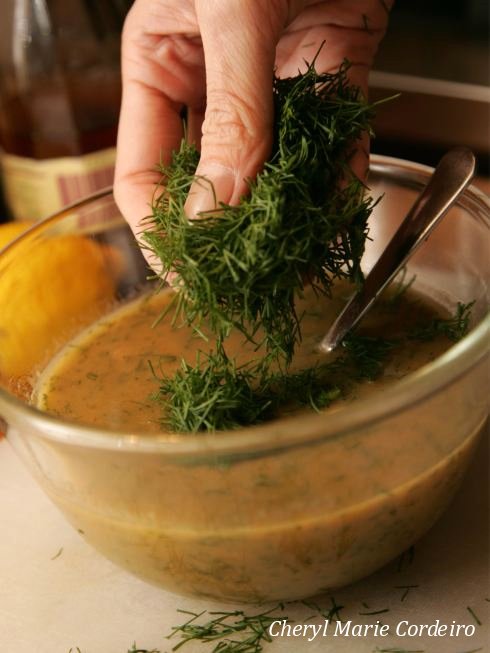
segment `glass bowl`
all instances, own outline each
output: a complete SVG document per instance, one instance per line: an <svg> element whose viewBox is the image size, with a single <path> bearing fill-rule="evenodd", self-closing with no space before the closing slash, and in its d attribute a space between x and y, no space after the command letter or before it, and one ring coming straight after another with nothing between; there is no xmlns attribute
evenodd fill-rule
<svg viewBox="0 0 490 653"><path fill-rule="evenodd" d="M416 275L415 287L453 310L457 303L475 301L470 332L439 358L380 393L326 415L314 413L288 417L248 429L202 435L146 434L86 427L41 412L29 403L32 382L57 350L90 321L149 289L148 270L134 239L119 214L109 190L96 194L37 225L0 253L0 283L10 283L12 292L1 300L14 316L0 334L0 414L8 424L7 437L47 494L84 538L109 559L144 579L178 593L244 602L297 599L351 583L375 571L413 544L435 522L452 499L469 462L488 412L488 238L490 207L488 199L471 186L410 263L408 273ZM385 195L371 218L371 236L363 263L368 270L432 172L429 168L409 162L373 156L369 181L374 196ZM72 255L53 280L53 265L45 264L26 281L25 271L42 252L46 261L55 260L56 239L81 235L100 246L96 263L87 254ZM21 341L26 348L30 369L4 370L6 345ZM59 282L67 292L54 303L64 319L53 319L53 304L49 289ZM95 278L107 282L99 293L93 289L93 265L98 265ZM22 330L27 314L33 323L26 335Z"/></svg>

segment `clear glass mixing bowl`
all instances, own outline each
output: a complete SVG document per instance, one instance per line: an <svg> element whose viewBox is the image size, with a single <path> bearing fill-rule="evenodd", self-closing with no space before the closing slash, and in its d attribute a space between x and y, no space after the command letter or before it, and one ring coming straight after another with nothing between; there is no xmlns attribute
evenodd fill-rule
<svg viewBox="0 0 490 653"><path fill-rule="evenodd" d="M248 429L205 435L147 435L85 427L40 412L28 402L34 378L56 351L91 320L149 289L148 270L132 236L120 217L110 191L99 193L36 226L0 253L0 300L12 317L0 330L0 413L8 424L7 437L47 494L88 541L111 560L143 578L175 592L243 602L296 599L353 582L379 568L408 547L432 525L450 501L466 469L488 412L488 245L490 205L486 197L471 187L409 264L420 291L453 309L457 302L475 302L470 333L438 359L379 394L332 413L295 416ZM374 196L385 194L371 218L371 240L365 255L365 269L370 267L432 171L414 163L373 156L369 182ZM54 261L57 239L78 234L101 244L96 278L107 282L102 293L88 297L87 254L72 255L56 277L70 292L52 301L53 271L48 264L26 280L25 271L40 254ZM29 370L6 370L6 347L19 345L29 361ZM24 335L26 314L31 319L30 338ZM85 262L79 269L75 259Z"/></svg>

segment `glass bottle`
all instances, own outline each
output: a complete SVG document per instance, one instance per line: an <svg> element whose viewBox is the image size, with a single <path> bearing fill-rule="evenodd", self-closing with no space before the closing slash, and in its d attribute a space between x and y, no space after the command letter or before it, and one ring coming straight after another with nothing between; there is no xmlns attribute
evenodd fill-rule
<svg viewBox="0 0 490 653"><path fill-rule="evenodd" d="M126 0L2 0L0 27L0 157L5 198L13 217L39 219L96 190L112 183L117 125L121 93L120 70L120 34L125 15L131 3Z"/></svg>

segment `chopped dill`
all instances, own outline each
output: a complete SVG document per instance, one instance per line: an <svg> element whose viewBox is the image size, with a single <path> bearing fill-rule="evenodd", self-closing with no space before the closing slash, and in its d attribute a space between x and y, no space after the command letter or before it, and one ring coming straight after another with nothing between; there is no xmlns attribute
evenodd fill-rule
<svg viewBox="0 0 490 653"><path fill-rule="evenodd" d="M470 606L467 606L467 610L473 618L477 625L481 627L482 623L481 621L474 611Z"/></svg>
<svg viewBox="0 0 490 653"><path fill-rule="evenodd" d="M317 412L327 407L338 398L346 396L356 383L373 380L382 374L385 365L394 351L405 346L414 336L412 331L397 338L386 338L349 333L343 341L340 353L335 360L298 371L286 373L271 370L266 358L240 366L227 356L223 346L214 352L199 352L194 366L182 360L180 368L172 377L155 375L159 383L159 390L152 398L162 402L164 409L163 423L174 431L183 432L214 431L261 423L276 416L286 407L308 406ZM442 334L451 339L466 330L471 306L458 304L455 315L449 318L432 320L424 332L424 340L430 340ZM408 554L410 564L414 554L412 549L400 557L400 567ZM460 326L461 319L465 322L465 327Z"/></svg>
<svg viewBox="0 0 490 653"><path fill-rule="evenodd" d="M249 181L249 192L236 207L222 203L213 211L201 213L198 220L189 221L183 209L199 159L199 152L184 140L169 165L161 167L163 190L154 200L151 224L141 237L162 262L164 279L170 271L177 273L179 291L175 317L198 328L204 320L218 339L225 339L233 328L239 328L249 340L255 340L259 327L268 355L289 362L300 336L300 319L295 310L294 296L303 290L306 280L311 281L319 294L328 295L334 278L348 278L359 283L362 279L360 264L367 232L367 220L375 202L364 196L364 185L351 173L348 163L356 140L367 130L374 112L357 87L350 85L347 78L348 65L345 61L336 73L317 73L312 63L305 73L292 78L274 80L275 134L272 155L257 178ZM210 183L200 178L200 184Z"/></svg>
<svg viewBox="0 0 490 653"><path fill-rule="evenodd" d="M369 130L375 107L366 102L359 88L348 83L346 60L335 73L316 73L314 60L304 73L292 78L274 79L273 94L275 109L274 142L271 157L255 180L248 180L248 192L237 207L222 203L213 211L201 213L198 220L189 221L183 208L200 158L196 147L183 141L168 166L161 166L162 188L155 193L151 221L141 238L162 263L164 280L173 271L179 291L173 306L175 324L189 325L199 334L203 322L216 338L215 351L201 354L193 367L184 362L173 378L162 378L159 394L168 402L167 426L178 431L213 430L261 422L278 402L277 394L289 395L299 388L306 376L286 378L296 345L301 341L301 316L296 313L295 299L309 282L320 296L329 296L334 279L347 278L356 283L362 283L360 263L367 234L367 221L375 202L365 195L363 183L350 171L349 160L362 133ZM238 368L225 352L225 341L234 328L264 352L260 361ZM306 372L307 388L303 398L317 409L326 405L337 391L334 387L323 391L313 388L316 371Z"/></svg>
<svg viewBox="0 0 490 653"><path fill-rule="evenodd" d="M401 597L401 603L405 600L409 593L411 589L414 589L419 587L419 585L398 585L394 587L396 588L394 589L403 589L404 591Z"/></svg>
<svg viewBox="0 0 490 653"><path fill-rule="evenodd" d="M326 620L331 621L334 619L338 622L342 622L340 615L340 611L344 609L344 606L337 604L334 597L330 596L331 607L327 609L320 606L316 603L311 600L303 600L299 601L299 603L310 609L314 610L321 616ZM294 600L292 603L296 603Z"/></svg>
<svg viewBox="0 0 490 653"><path fill-rule="evenodd" d="M180 369L171 377L163 377L160 382L159 392L157 398L163 397L168 408L166 418L170 427L176 431L196 431L234 428L238 425L258 423L265 417L269 404L267 398L261 398L252 388L254 369L237 367L234 361L229 359L224 351L206 354L199 352L195 367L182 360Z"/></svg>
<svg viewBox="0 0 490 653"><path fill-rule="evenodd" d="M362 17L362 27L368 34L372 34L374 33L371 29L369 25L369 17L365 14L363 12Z"/></svg>
<svg viewBox="0 0 490 653"><path fill-rule="evenodd" d="M61 547L55 555L51 557L51 560L54 560L60 557L63 551L63 547Z"/></svg>
<svg viewBox="0 0 490 653"><path fill-rule="evenodd" d="M471 310L475 301L465 304L458 302L455 314L449 318L436 318L429 322L418 326L408 335L410 339L422 341L428 341L432 340L440 334L455 342L461 339L468 331L471 314Z"/></svg>
<svg viewBox="0 0 490 653"><path fill-rule="evenodd" d="M415 546L411 545L408 549L403 552L399 557L397 567L397 571L400 572L407 566L411 566L413 564L415 556Z"/></svg>
<svg viewBox="0 0 490 653"><path fill-rule="evenodd" d="M400 302L400 300L408 291L416 280L416 275L412 275L407 281L407 269L404 267L394 281L390 287L391 291L389 298L385 303L385 305L389 310L397 308Z"/></svg>
<svg viewBox="0 0 490 653"><path fill-rule="evenodd" d="M364 616L368 616L377 615L389 612L391 610L388 608L383 608L385 609L380 609L372 611L363 612L359 612L358 614Z"/></svg>
<svg viewBox="0 0 490 653"><path fill-rule="evenodd" d="M161 260L163 281L171 274L177 292L170 306L175 326L189 326L206 341L207 350L199 352L193 365L183 360L173 376L157 376L159 388L152 398L162 403L164 426L176 432L214 431L256 424L272 418L286 405L307 405L318 411L345 394L353 382L370 381L380 375L391 351L400 342L367 336L351 335L344 340L342 353L334 362L291 373L289 368L301 335L302 316L297 313L295 301L309 284L319 297L330 297L333 282L343 278L359 285L364 281L360 265L367 235L367 221L376 201L366 195L362 182L353 174L348 164L358 139L369 130L375 107L366 102L359 88L349 84L347 73L350 65L346 60L335 73L317 73L314 60L304 73L292 78L273 80L273 95L275 107L274 139L271 157L255 180L248 180L248 192L237 207L222 203L213 210L199 214L199 219L189 220L183 208L192 183L209 184L208 180L194 176L200 157L195 146L183 141L167 166L161 166L162 180L154 196L152 215L142 235L143 242ZM467 331L471 305L460 304L456 316L449 320L435 320L414 330L409 336L416 340L431 339L440 333L455 340ZM240 366L226 352L227 337L236 329L257 351L256 359ZM204 325L213 337L208 340L201 331Z"/></svg>
<svg viewBox="0 0 490 653"><path fill-rule="evenodd" d="M163 402L166 409L164 420L166 425L178 432L227 429L259 423L272 418L285 406L309 406L316 411L326 408L331 402L347 393L352 384L352 380L371 380L381 373L382 364L394 344L384 339L350 334L344 341L344 352L333 362L286 374L268 369L263 360L239 367L221 350L209 353L199 352L194 367L183 360L180 368L172 377L164 376L159 380L159 392L153 397Z"/></svg>
<svg viewBox="0 0 490 653"><path fill-rule="evenodd" d="M342 344L347 353L346 360L352 363L352 378L359 380L373 380L380 375L383 367L383 363L389 352L395 346L396 341L378 337L349 334L343 341Z"/></svg>
<svg viewBox="0 0 490 653"><path fill-rule="evenodd" d="M331 607L328 611L324 617L330 621L334 618L337 622L342 622L340 615L340 611L345 607L337 604L334 597L332 595L330 598L331 603Z"/></svg>
<svg viewBox="0 0 490 653"><path fill-rule="evenodd" d="M383 8L386 12L388 14L390 13L391 7L389 7L386 1L387 0L379 0L379 1Z"/></svg>
<svg viewBox="0 0 490 653"><path fill-rule="evenodd" d="M373 653L425 653L425 649L409 649L401 648L397 647L383 648L376 647L373 651Z"/></svg>
<svg viewBox="0 0 490 653"><path fill-rule="evenodd" d="M168 636L168 640L176 635L180 635L180 640L171 650L176 651L186 644L195 640L202 642L217 642L214 647L210 649L210 653L261 653L263 649L263 643L273 641L268 630L272 623L279 618L287 620L285 615L278 616L272 613L283 607L279 605L267 611L248 616L241 610L226 612L207 612L195 613L183 610L178 611L191 616L188 620L182 624L172 628L172 633ZM212 616L210 620L203 622L199 620L206 614Z"/></svg>

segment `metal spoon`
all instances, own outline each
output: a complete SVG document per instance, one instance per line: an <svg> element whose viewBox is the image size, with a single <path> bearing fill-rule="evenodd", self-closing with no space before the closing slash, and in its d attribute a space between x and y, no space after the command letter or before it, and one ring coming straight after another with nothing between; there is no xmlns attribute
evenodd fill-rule
<svg viewBox="0 0 490 653"><path fill-rule="evenodd" d="M349 301L335 321L319 345L319 350L324 353L333 351L370 308L380 293L390 282L419 247L428 237L436 225L454 203L472 179L475 171L475 157L469 149L462 147L457 147L445 154L436 167L427 185L414 204L374 266L366 277L363 286Z"/></svg>

